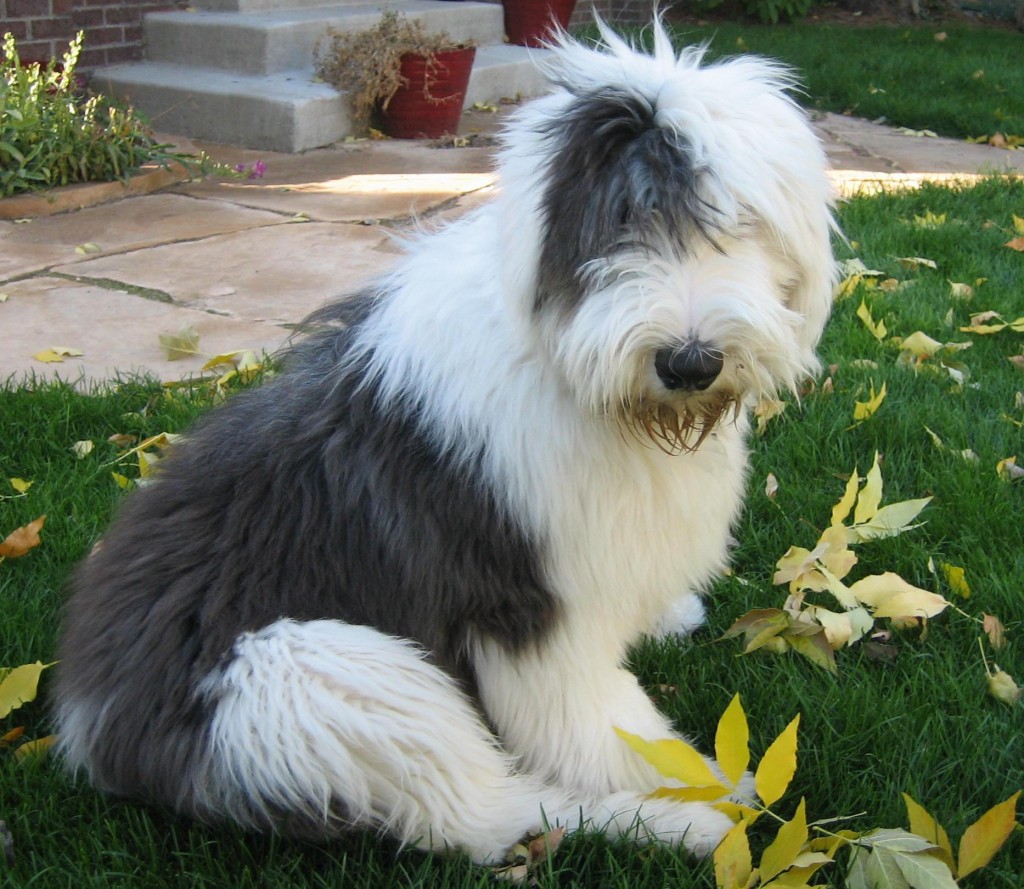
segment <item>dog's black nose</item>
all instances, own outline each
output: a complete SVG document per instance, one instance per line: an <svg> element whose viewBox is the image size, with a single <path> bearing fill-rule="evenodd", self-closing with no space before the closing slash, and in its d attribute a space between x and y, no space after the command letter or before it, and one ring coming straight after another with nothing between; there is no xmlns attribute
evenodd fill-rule
<svg viewBox="0 0 1024 889"><path fill-rule="evenodd" d="M719 352L698 341L681 346L662 348L655 353L655 370L663 385L669 390L682 390L703 391L711 385L722 371L724 362Z"/></svg>

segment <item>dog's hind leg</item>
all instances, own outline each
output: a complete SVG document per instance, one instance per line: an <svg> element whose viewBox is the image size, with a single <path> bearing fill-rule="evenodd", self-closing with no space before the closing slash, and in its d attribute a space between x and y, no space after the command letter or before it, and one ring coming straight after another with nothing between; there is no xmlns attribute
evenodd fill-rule
<svg viewBox="0 0 1024 889"><path fill-rule="evenodd" d="M427 661L416 646L366 627L325 620L308 622L283 620L238 638L228 661L206 679L203 690L214 706L205 779L194 783L209 794L199 805L211 816L229 817L256 826L272 826L328 836L349 827L380 829L404 843L425 849L460 849L479 862L500 860L522 836L561 824L573 829L592 819L615 823L621 833L632 829L640 799L612 801L592 808L573 794L519 771L449 675Z"/></svg>

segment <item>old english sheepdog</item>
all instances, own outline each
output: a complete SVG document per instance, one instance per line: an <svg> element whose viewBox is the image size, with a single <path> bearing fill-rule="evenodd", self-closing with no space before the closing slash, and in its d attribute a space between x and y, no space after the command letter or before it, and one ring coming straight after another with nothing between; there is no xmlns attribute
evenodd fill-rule
<svg viewBox="0 0 1024 889"><path fill-rule="evenodd" d="M789 93L791 78L780 66L748 56L706 65L698 48L676 53L658 23L650 55L604 28L594 47L561 36L552 55L553 92L523 106L507 125L499 155L500 193L492 203L414 242L393 270L356 295L318 312L278 376L210 413L172 451L154 483L129 496L100 546L75 573L59 648L56 710L62 755L103 791L149 801L198 818L326 838L355 827L375 829L417 849L460 849L479 862L498 860L523 835L557 824L710 852L731 824L711 805L647 797L663 781L616 736L614 726L653 740L674 731L623 664L629 645L643 635L689 622L705 584L723 569L745 486L747 405L813 372L833 286L831 191L822 148Z"/></svg>

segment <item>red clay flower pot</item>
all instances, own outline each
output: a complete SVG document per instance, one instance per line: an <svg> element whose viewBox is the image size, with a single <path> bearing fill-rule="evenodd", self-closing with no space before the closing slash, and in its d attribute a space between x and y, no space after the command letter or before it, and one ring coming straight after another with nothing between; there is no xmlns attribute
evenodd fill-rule
<svg viewBox="0 0 1024 889"><path fill-rule="evenodd" d="M435 53L433 65L428 64L426 57L415 55L404 55L401 61L401 73L404 83L380 112L382 129L389 136L402 139L437 138L447 133L455 133L460 120L467 87L476 51L474 47L465 47Z"/></svg>
<svg viewBox="0 0 1024 889"><path fill-rule="evenodd" d="M567 30L577 0L503 0L504 18L506 35L511 43L531 47L539 47L550 34L553 24Z"/></svg>

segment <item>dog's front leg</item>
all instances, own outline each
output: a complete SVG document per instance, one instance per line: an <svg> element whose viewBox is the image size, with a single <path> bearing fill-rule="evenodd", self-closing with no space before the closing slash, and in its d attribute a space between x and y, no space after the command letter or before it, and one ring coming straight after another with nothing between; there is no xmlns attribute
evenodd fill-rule
<svg viewBox="0 0 1024 889"><path fill-rule="evenodd" d="M633 675L618 664L618 655L592 638L572 638L558 629L543 643L515 653L495 642L482 642L475 657L479 693L488 716L509 751L520 758L521 767L557 785L571 788L583 797L604 801L597 811L605 811L606 824L593 819L595 828L623 832L622 820L639 818L649 839L682 842L692 851L707 853L731 826L730 820L706 804L676 804L663 800L643 801L643 795L666 782L614 732L617 727L649 739L672 737L676 734L666 718L658 712Z"/></svg>

